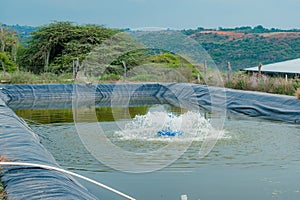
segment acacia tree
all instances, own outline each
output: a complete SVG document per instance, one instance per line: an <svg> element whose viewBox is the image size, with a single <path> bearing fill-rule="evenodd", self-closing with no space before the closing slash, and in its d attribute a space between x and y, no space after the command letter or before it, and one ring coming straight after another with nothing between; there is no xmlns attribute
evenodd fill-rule
<svg viewBox="0 0 300 200"><path fill-rule="evenodd" d="M102 41L118 32L118 30L109 29L98 25L85 25L83 26L75 25L71 22L55 22L38 28L37 31L32 33L32 37L20 58L19 61L24 67L27 70L37 73L45 71L51 71L56 73L67 72L72 72L72 60L79 58L81 62L94 47L102 42Z"/></svg>
<svg viewBox="0 0 300 200"><path fill-rule="evenodd" d="M129 70L135 66L139 65L144 61L147 54L147 51L143 45L135 41L135 38L131 37L128 33L119 33L107 40L106 40L100 45L93 49L93 50L86 59L84 63L84 68L85 72L91 76L101 76L107 74L115 74L119 75L123 74L124 70L124 63L126 63L127 70Z"/></svg>

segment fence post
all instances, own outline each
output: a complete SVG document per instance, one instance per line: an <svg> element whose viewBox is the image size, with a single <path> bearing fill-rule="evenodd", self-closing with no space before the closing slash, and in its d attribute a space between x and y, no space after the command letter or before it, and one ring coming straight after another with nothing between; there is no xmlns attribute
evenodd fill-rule
<svg viewBox="0 0 300 200"><path fill-rule="evenodd" d="M230 61L228 61L227 64L227 70L228 68L227 75L227 81L230 81L231 80L231 76L232 70Z"/></svg>
<svg viewBox="0 0 300 200"><path fill-rule="evenodd" d="M79 58L76 58L76 60L72 60L73 75L75 81L76 77L77 79L78 72L80 67Z"/></svg>
<svg viewBox="0 0 300 200"><path fill-rule="evenodd" d="M126 79L126 74L127 76L126 72L127 74L127 69L125 61L122 60L122 62L124 69L123 80L125 83Z"/></svg>
<svg viewBox="0 0 300 200"><path fill-rule="evenodd" d="M198 84L200 84L200 80L201 82L200 78L200 74L198 72L197 77Z"/></svg>
<svg viewBox="0 0 300 200"><path fill-rule="evenodd" d="M258 68L258 74L260 78L261 76L262 63L259 63Z"/></svg>
<svg viewBox="0 0 300 200"><path fill-rule="evenodd" d="M207 67L207 62L205 59L204 61L203 73L204 75L204 81L206 79Z"/></svg>

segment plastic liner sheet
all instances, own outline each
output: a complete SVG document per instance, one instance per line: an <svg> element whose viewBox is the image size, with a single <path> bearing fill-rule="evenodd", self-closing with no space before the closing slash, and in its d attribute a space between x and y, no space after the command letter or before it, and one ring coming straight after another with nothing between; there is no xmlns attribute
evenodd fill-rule
<svg viewBox="0 0 300 200"><path fill-rule="evenodd" d="M140 98L138 97L134 98L130 98L129 102L128 103L128 99L123 99L113 100L113 103L111 98L108 97L94 100L88 99L90 100L84 100L80 101L80 104L84 105L88 105L91 107L111 107L112 105L120 107L130 106L129 107L141 106L145 106L161 104L167 104L170 102L166 100L161 98L152 97ZM24 100L11 101L9 104L9 107L14 110L38 109L72 109L72 101L70 100L58 99L53 100L49 99L41 99L37 101L29 100Z"/></svg>
<svg viewBox="0 0 300 200"><path fill-rule="evenodd" d="M16 116L10 108L17 109L52 108L72 108L72 100L79 99L82 103L93 102L99 106L110 106L123 104L124 97L129 98L132 105L140 105L144 103L139 101L139 97L148 98L150 103L169 103L176 106L185 106L189 104L210 110L214 106L221 108L225 108L233 112L242 113L251 116L279 120L296 123L300 123L300 100L290 96L266 94L265 93L242 91L193 84L181 83L150 83L146 84L129 84L81 85L0 85L0 154L6 156L9 160L14 161L32 162L51 165L58 166L51 154L40 144L38 138L22 120ZM21 167L7 167L3 166L3 175L2 180L6 186L6 190L9 199L94 199L96 198L90 194L72 178L62 173L35 168Z"/></svg>
<svg viewBox="0 0 300 200"><path fill-rule="evenodd" d="M71 177L62 173L33 167L11 166L1 166L2 170L1 179L4 184L7 195L7 199L19 200L20 199L28 200L37 199L98 199L91 194L75 180ZM40 144L38 136L18 117L15 114L11 109L6 106L4 102L0 98L0 155L5 156L10 161L35 163L58 167L58 165L50 153Z"/></svg>
<svg viewBox="0 0 300 200"><path fill-rule="evenodd" d="M112 95L121 97L126 96L157 96L156 93L159 92L162 94L164 93L158 89L164 88L165 91L169 90L162 85L157 83L158 84L110 84L94 85L86 84L82 85L64 84L52 84L44 85L40 84L34 85L0 85L0 90L4 99L8 102L13 100L14 101L27 99L25 100L57 99L72 100L73 95L79 95L83 98L91 98L91 94L93 95L92 98L100 98L111 97Z"/></svg>
<svg viewBox="0 0 300 200"><path fill-rule="evenodd" d="M227 98L227 109L236 112L245 114L250 116L257 117L262 117L270 119L285 121L295 123L300 123L300 100L297 100L296 97L281 95L268 94L256 92L252 92L233 90L227 90L226 94Z"/></svg>
<svg viewBox="0 0 300 200"><path fill-rule="evenodd" d="M209 110L214 106L225 108L230 111L244 114L255 117L261 117L270 119L286 121L296 123L300 123L300 101L294 97L290 96L269 94L257 92L244 91L205 86L201 85L184 83L150 83L146 84L120 84L80 85L28 85L3 85L0 87L3 94L3 98L7 101L9 106L14 109L35 108L53 108L57 107L72 108L72 96L77 95L81 98L80 102L85 102L100 101L102 105L105 100L108 107L111 103L112 96L115 102L119 96L121 105L122 98L130 96L131 99L142 97L155 97L159 101L166 101L177 106L179 101L197 105ZM186 104L182 103L181 106ZM92 95L92 99L89 99Z"/></svg>

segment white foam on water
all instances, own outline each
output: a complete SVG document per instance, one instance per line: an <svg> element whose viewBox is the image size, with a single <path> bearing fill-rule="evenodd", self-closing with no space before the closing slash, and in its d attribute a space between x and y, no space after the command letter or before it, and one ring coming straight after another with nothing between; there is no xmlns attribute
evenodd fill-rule
<svg viewBox="0 0 300 200"><path fill-rule="evenodd" d="M120 140L132 140L155 141L171 142L174 141L203 141L209 137L217 137L216 131L210 124L209 120L205 119L199 112L189 111L180 115L159 111L150 111L144 115L138 115L125 125L125 128L122 130L114 132ZM160 136L156 133L162 130L167 130L173 132L183 132L183 135L171 136ZM223 133L221 138L226 138Z"/></svg>

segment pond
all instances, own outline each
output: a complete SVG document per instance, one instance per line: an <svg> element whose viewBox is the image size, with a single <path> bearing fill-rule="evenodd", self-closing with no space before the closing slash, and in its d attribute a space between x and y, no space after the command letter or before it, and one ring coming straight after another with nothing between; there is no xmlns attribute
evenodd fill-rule
<svg viewBox="0 0 300 200"><path fill-rule="evenodd" d="M74 122L72 108L15 110L16 114L24 119L41 139L41 143L49 150L62 167L108 185L136 198L145 200L162 199L172 200L179 199L181 195L187 195L188 199L215 200L223 199L227 200L238 199L300 199L300 157L300 125L278 121L266 120L228 112L225 123L222 137L218 139L217 143L209 154L203 158L199 158L199 150L205 137L205 130L210 129L209 121L216 116L204 109L200 109L200 114L192 109L182 108L163 103L155 103L125 107L114 107L101 105L101 101L95 110L98 122L111 142L127 151L136 152L147 152L162 148L169 143L181 144L182 140L188 139L188 135L192 135L192 142L184 154L171 164L159 170L145 173L129 173L116 170L102 163L92 156L83 144L78 134ZM183 135L175 136L171 138L157 135L157 127L151 125L145 130L145 123L159 118L168 119L170 123L183 118L188 118L187 123L192 122L195 126L183 131ZM121 199L117 195L86 182L78 180L83 185L92 193L101 199ZM141 131L136 127L142 126ZM114 113L118 113L117 118Z"/></svg>

